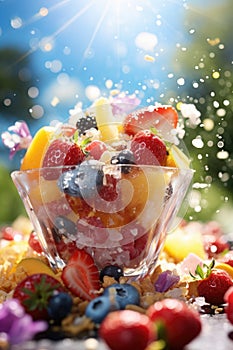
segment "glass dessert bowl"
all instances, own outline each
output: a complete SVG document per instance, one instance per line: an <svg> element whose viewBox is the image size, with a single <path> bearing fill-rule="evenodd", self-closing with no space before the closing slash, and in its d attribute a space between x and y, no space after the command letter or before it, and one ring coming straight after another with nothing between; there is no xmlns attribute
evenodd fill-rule
<svg viewBox="0 0 233 350"><path fill-rule="evenodd" d="M37 233L44 253L52 267L59 270L63 268L77 249L83 249L93 257L95 263L100 270L107 265L116 265L123 268L126 277L139 278L153 271L167 233L183 202L191 182L193 174L192 170L166 166L125 164L107 164L97 160L87 160L76 166L69 166L47 167L29 170L13 171L12 178L23 201L27 212Z"/></svg>
<svg viewBox="0 0 233 350"><path fill-rule="evenodd" d="M157 104L135 110L131 97L123 101L100 98L85 112L79 109L72 114L68 123L59 123L55 126L44 126L35 134L23 159L20 170L12 173L12 178L24 203L25 207L40 241L42 249L50 264L55 269L63 269L66 264L73 261L71 256L78 250L83 249L91 256L99 270L108 265L116 265L123 268L125 276L139 278L153 271L167 233L171 228L173 220L177 215L189 188L193 173L189 166L190 160L185 154L185 147L177 137L181 130L177 111L171 106Z"/></svg>

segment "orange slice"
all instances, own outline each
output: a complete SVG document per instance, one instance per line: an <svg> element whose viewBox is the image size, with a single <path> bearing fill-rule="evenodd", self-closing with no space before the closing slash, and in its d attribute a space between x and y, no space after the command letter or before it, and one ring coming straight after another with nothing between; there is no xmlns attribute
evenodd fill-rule
<svg viewBox="0 0 233 350"><path fill-rule="evenodd" d="M45 127L40 128L35 135L23 159L20 170L26 170L40 168L45 149L53 132L54 132L54 128L49 126L45 126Z"/></svg>
<svg viewBox="0 0 233 350"><path fill-rule="evenodd" d="M24 258L17 264L16 268L16 272L22 270L28 275L31 275L39 273L44 273L53 277L57 279L59 279L59 278L48 265L41 260L37 258Z"/></svg>
<svg viewBox="0 0 233 350"><path fill-rule="evenodd" d="M224 263L216 263L214 268L223 270L229 274L232 279L233 277L233 267L228 264Z"/></svg>

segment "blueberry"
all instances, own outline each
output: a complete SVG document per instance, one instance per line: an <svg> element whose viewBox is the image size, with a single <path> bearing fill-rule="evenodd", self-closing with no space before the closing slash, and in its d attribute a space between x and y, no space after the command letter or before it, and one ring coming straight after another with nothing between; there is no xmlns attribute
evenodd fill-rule
<svg viewBox="0 0 233 350"><path fill-rule="evenodd" d="M111 158L111 164L116 165L114 164L126 165L135 164L135 160L134 157L133 152L127 149L125 149L120 152L120 153L116 155ZM124 166L126 167L122 167L122 172L125 173L129 173L130 171L130 166Z"/></svg>
<svg viewBox="0 0 233 350"><path fill-rule="evenodd" d="M55 225L54 229L57 235L60 236L65 236L67 237L72 236L76 236L77 232L77 227L75 223L69 219L63 216L57 216L55 219L54 225Z"/></svg>
<svg viewBox="0 0 233 350"><path fill-rule="evenodd" d="M78 175L78 168L75 168L75 169L67 171L61 174L58 180L58 186L61 191L72 196L79 197L81 197L80 189L76 179Z"/></svg>
<svg viewBox="0 0 233 350"><path fill-rule="evenodd" d="M124 276L123 275L123 269L121 267L112 265L106 265L100 272L100 280L103 282L105 276L113 277L116 281L119 281L120 277Z"/></svg>
<svg viewBox="0 0 233 350"><path fill-rule="evenodd" d="M118 303L115 299L116 298L111 298L108 296L103 296L103 295L91 300L87 306L85 313L85 315L89 318L95 323L100 324L107 315L108 313L112 311L118 310L120 309L120 305Z"/></svg>
<svg viewBox="0 0 233 350"><path fill-rule="evenodd" d="M132 285L127 283L121 284L116 283L116 284L111 285L105 289L103 295L105 295L109 296L115 293L115 298L118 303L119 303L120 307L120 309L125 309L125 307L129 304L139 305L140 301L140 296L138 290Z"/></svg>
<svg viewBox="0 0 233 350"><path fill-rule="evenodd" d="M48 313L51 319L58 322L65 318L71 311L73 303L73 301L71 297L68 293L62 292L59 293L54 295L50 298L47 309Z"/></svg>
<svg viewBox="0 0 233 350"><path fill-rule="evenodd" d="M103 185L103 179L104 175L99 162L92 160L94 161L84 161L78 166L74 169L68 171L61 174L58 180L58 186L61 191L72 196L84 198L88 198L92 197L95 192Z"/></svg>

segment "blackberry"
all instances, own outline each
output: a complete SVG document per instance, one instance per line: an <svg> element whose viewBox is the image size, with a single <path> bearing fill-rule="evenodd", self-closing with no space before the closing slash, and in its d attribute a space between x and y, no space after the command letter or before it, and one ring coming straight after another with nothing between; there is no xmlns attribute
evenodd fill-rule
<svg viewBox="0 0 233 350"><path fill-rule="evenodd" d="M111 164L115 165L116 164L122 165L135 164L135 160L133 152L127 149L124 149L118 154L112 157L111 162ZM122 167L122 172L125 173L129 173L130 171L130 166L124 166L126 167Z"/></svg>
<svg viewBox="0 0 233 350"><path fill-rule="evenodd" d="M94 115L87 115L85 116L81 116L83 117L79 118L76 124L77 130L78 128L79 135L83 135L89 129L94 128L98 129L96 119Z"/></svg>

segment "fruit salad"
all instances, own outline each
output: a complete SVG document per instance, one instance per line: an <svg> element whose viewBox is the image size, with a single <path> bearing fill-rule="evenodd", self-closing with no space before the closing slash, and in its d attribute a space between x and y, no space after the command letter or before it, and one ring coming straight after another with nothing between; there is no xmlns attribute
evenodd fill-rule
<svg viewBox="0 0 233 350"><path fill-rule="evenodd" d="M23 159L20 171L11 175L18 189L39 238L41 249L55 269L62 269L76 260L76 256L82 248L93 259L96 266L100 269L107 265L117 265L123 268L128 276L139 278L152 270L162 248L166 231L177 213L191 181L192 176L188 156L175 144L174 133L178 124L178 112L171 106L151 106L128 113L114 114L111 104L104 98L100 98L85 112L81 111L67 123L43 127L35 135Z"/></svg>
<svg viewBox="0 0 233 350"><path fill-rule="evenodd" d="M12 175L31 220L20 218L10 226L1 227L0 235L0 348L8 350L13 344L19 349L36 348L41 338L45 350L60 346L72 346L71 340L63 344L62 340L68 338L85 339L87 348L97 349L99 339L101 348L149 350L160 349L182 349L196 338L202 335L203 325L202 313L214 315L226 312L226 319L233 324L233 256L230 243L226 239L219 225L213 221L207 223L179 221L171 234L167 234L173 217L177 212L191 179L190 161L174 137L179 126L178 114L173 107L157 105L124 113L101 98L85 113L81 112L71 117L69 123L43 127L39 130L31 141L21 165L21 169ZM140 279L132 278L139 265ZM81 343L74 342L74 347L79 348ZM19 144L14 149L25 147ZM32 338L34 342L24 343ZM29 141L28 132L24 133Z"/></svg>

